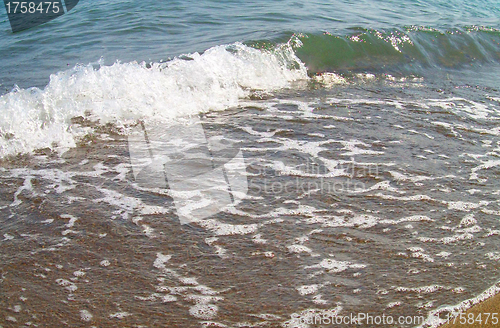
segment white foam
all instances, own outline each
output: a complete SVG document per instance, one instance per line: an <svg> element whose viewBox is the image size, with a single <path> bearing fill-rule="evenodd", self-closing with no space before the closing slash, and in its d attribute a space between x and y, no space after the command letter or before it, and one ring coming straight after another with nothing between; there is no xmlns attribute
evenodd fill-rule
<svg viewBox="0 0 500 328"><path fill-rule="evenodd" d="M500 261L500 252L493 252L485 254L485 256L489 259L493 261Z"/></svg>
<svg viewBox="0 0 500 328"><path fill-rule="evenodd" d="M162 297L162 302L164 303L168 303L177 301L177 297L173 295L166 295Z"/></svg>
<svg viewBox="0 0 500 328"><path fill-rule="evenodd" d="M256 234L256 235L252 237L253 242L257 244L267 244L267 240L262 238L262 235L260 234Z"/></svg>
<svg viewBox="0 0 500 328"><path fill-rule="evenodd" d="M394 192L402 194L402 193L406 193L404 191L400 191L396 188L390 186L390 181L384 181L377 183L370 187L365 189L359 188L358 190L352 191L350 192L357 193L364 193L370 191L378 190L382 190Z"/></svg>
<svg viewBox="0 0 500 328"><path fill-rule="evenodd" d="M287 246L287 248L290 252L295 253L312 253L312 251L310 248L303 245L289 245L291 246Z"/></svg>
<svg viewBox="0 0 500 328"><path fill-rule="evenodd" d="M80 270L73 272L73 275L76 277L83 277L86 273L84 271Z"/></svg>
<svg viewBox="0 0 500 328"><path fill-rule="evenodd" d="M323 299L321 294L318 294L313 296L312 302L319 305L325 305L329 303L328 301Z"/></svg>
<svg viewBox="0 0 500 328"><path fill-rule="evenodd" d="M397 196L387 195L380 193L376 193L378 194L374 195L384 199L393 200L412 201L428 201L433 200L432 198L426 195L419 195L409 196L399 197Z"/></svg>
<svg viewBox="0 0 500 328"><path fill-rule="evenodd" d="M394 289L398 292L411 292L421 294L425 294L434 293L441 290L446 289L450 289L440 285L429 285L431 286L416 287L414 288L398 287Z"/></svg>
<svg viewBox="0 0 500 328"><path fill-rule="evenodd" d="M413 222L430 221L435 221L424 215L415 215L413 216L407 217L397 220L398 223L405 222Z"/></svg>
<svg viewBox="0 0 500 328"><path fill-rule="evenodd" d="M401 302L392 302L388 304L386 308L388 309L393 308L399 306L401 306Z"/></svg>
<svg viewBox="0 0 500 328"><path fill-rule="evenodd" d="M19 305L16 305L12 308L10 308L8 309L16 313L20 313L22 309L23 308Z"/></svg>
<svg viewBox="0 0 500 328"><path fill-rule="evenodd" d="M60 217L64 219L69 219L68 225L67 223L65 226L66 228L70 228L74 227L74 225L78 219L78 218L68 214L64 214L60 216Z"/></svg>
<svg viewBox="0 0 500 328"><path fill-rule="evenodd" d="M434 259L429 255L425 253L424 249L416 247L413 247L408 249L411 253L412 251L411 257L421 259L427 262L434 262Z"/></svg>
<svg viewBox="0 0 500 328"><path fill-rule="evenodd" d="M472 169L471 172L471 180L476 179L478 179L477 174L478 171L483 170L487 170L491 168L496 167L500 165L500 160L489 160L484 162L480 165L479 166Z"/></svg>
<svg viewBox="0 0 500 328"><path fill-rule="evenodd" d="M191 285L195 286L199 285L199 284L196 279L197 278L189 277L183 277L179 278L179 280L180 282L186 285Z"/></svg>
<svg viewBox="0 0 500 328"><path fill-rule="evenodd" d="M31 181L31 179L34 177L30 176L28 178L27 176L22 186L18 189L14 195L14 201L10 206L14 207L19 205L23 202L17 197L25 190L32 192L34 191L33 188Z"/></svg>
<svg viewBox="0 0 500 328"><path fill-rule="evenodd" d="M103 198L92 200L96 203L100 203L103 202L120 208L123 210L122 215L123 219L127 219L130 213L132 213L135 209L141 207L145 207L140 199L127 196L113 190L106 189L97 187L97 190L104 194Z"/></svg>
<svg viewBox="0 0 500 328"><path fill-rule="evenodd" d="M189 309L189 313L194 317L200 319L209 320L214 318L217 316L218 308L216 305L210 304L196 304Z"/></svg>
<svg viewBox="0 0 500 328"><path fill-rule="evenodd" d="M81 310L80 313L81 320L86 322L90 322L93 318L93 316L89 311L85 310Z"/></svg>
<svg viewBox="0 0 500 328"><path fill-rule="evenodd" d="M164 255L161 253L157 253L157 257L154 262L153 265L155 267L159 269L164 269L166 268L165 264L173 257L170 255Z"/></svg>
<svg viewBox="0 0 500 328"><path fill-rule="evenodd" d="M3 241L7 241L15 239L14 238L13 236L6 233L6 234L3 235L4 238Z"/></svg>
<svg viewBox="0 0 500 328"><path fill-rule="evenodd" d="M484 301L500 292L500 287L497 282L497 284L491 287L476 297L471 299L466 300L456 305L450 306L444 306L430 312L426 320L418 328L436 328L440 326L446 322L447 318L446 313L450 313L450 318L453 318L453 315L457 315L464 312L469 309L475 305Z"/></svg>
<svg viewBox="0 0 500 328"><path fill-rule="evenodd" d="M235 225L226 223L222 223L215 219L210 219L206 220L203 220L197 223L201 226L212 231L217 235L221 236L228 235L243 235L250 234L256 232L259 226L258 224L239 225Z"/></svg>
<svg viewBox="0 0 500 328"><path fill-rule="evenodd" d="M465 99L464 98L452 97L453 98L439 99L430 99L426 100L427 105L441 108L447 110L451 110L455 112L464 112L468 115L474 119L484 119L488 118L489 114L492 114L494 112L488 106L480 103Z"/></svg>
<svg viewBox="0 0 500 328"><path fill-rule="evenodd" d="M334 216L316 216L308 218L302 221L309 224L321 223L323 227L348 227L369 228L377 225L379 222L384 223L393 222L386 220L381 221L380 218L374 216L362 214L363 215L356 215L352 217Z"/></svg>
<svg viewBox="0 0 500 328"><path fill-rule="evenodd" d="M143 232L147 237L152 239L155 238L156 238L156 234L154 233L154 229L147 225L143 224L142 226L143 230Z"/></svg>
<svg viewBox="0 0 500 328"><path fill-rule="evenodd" d="M460 226L465 227L472 226L470 225L475 225L477 222L477 220L475 219L473 214L470 214L463 218L460 223Z"/></svg>
<svg viewBox="0 0 500 328"><path fill-rule="evenodd" d="M398 181L410 181L414 183L426 180L430 180L433 178L422 176L411 176L405 175L401 173L394 171L389 171L390 174Z"/></svg>
<svg viewBox="0 0 500 328"><path fill-rule="evenodd" d="M56 281L58 284L66 289L71 292L75 292L78 288L75 284L68 280L64 279L57 279Z"/></svg>
<svg viewBox="0 0 500 328"><path fill-rule="evenodd" d="M92 65L76 67L70 70L52 75L49 84L42 90L34 88L24 90L18 89L0 98L0 157L48 147L63 150L75 146L78 138L90 131L79 128L71 122L71 118L82 116L105 123L113 123L120 125L139 119L170 120L181 116L192 115L213 110L221 110L238 105L241 99L250 95L251 90L259 90L270 91L289 86L292 81L308 79L306 67L295 55L290 46L285 45L272 51L255 49L239 43L229 45L217 46L207 50L201 55L197 53L188 55L192 60L175 59L167 63L153 64L149 68L143 63L117 63L95 69Z"/></svg>
<svg viewBox="0 0 500 328"><path fill-rule="evenodd" d="M347 176L347 174L343 168L337 168L338 161L329 161L325 160L325 165L328 166L329 172L324 174L320 174L316 172L305 172L299 169L285 165L282 161L273 161L272 164L265 166L269 166L275 171L280 173L278 174L284 175L304 177L325 178L337 177L342 176ZM325 148L319 147L320 151Z"/></svg>
<svg viewBox="0 0 500 328"><path fill-rule="evenodd" d="M500 235L500 230L494 230L488 229L488 234L484 237L487 237L495 235Z"/></svg>
<svg viewBox="0 0 500 328"><path fill-rule="evenodd" d="M104 267L107 267L111 265L110 261L108 260L104 260L100 262L100 265Z"/></svg>
<svg viewBox="0 0 500 328"><path fill-rule="evenodd" d="M300 295L305 296L303 295L308 295L317 293L318 289L319 289L319 285L315 284L313 285L305 285L297 288L298 291Z"/></svg>
<svg viewBox="0 0 500 328"><path fill-rule="evenodd" d="M326 87L331 87L337 85L342 85L347 83L346 79L338 74L326 72L325 73L315 76L314 80L320 83L321 83Z"/></svg>
<svg viewBox="0 0 500 328"><path fill-rule="evenodd" d="M382 155L385 153L383 152L375 151L367 149L360 148L357 146L361 146L366 148L370 146L358 140L351 140L349 141L340 141L344 146L344 150L348 150L347 152L342 154L342 155L346 156L350 156L350 157L358 155Z"/></svg>
<svg viewBox="0 0 500 328"><path fill-rule="evenodd" d="M111 318L122 319L128 316L129 316L133 315L127 312L116 312L118 313L110 314L109 317Z"/></svg>
<svg viewBox="0 0 500 328"><path fill-rule="evenodd" d="M311 266L307 266L304 268L319 268L328 270L330 272L337 273L345 271L351 268L357 269L366 267L365 265L359 264L354 264L348 261L340 261L329 258L325 259L323 259L319 264Z"/></svg>
<svg viewBox="0 0 500 328"><path fill-rule="evenodd" d="M480 207L488 205L490 203L487 201L480 201L479 203L465 202L461 201L457 201L455 202L448 202L448 208L451 209L468 212L473 209L476 209Z"/></svg>
<svg viewBox="0 0 500 328"><path fill-rule="evenodd" d="M444 251L441 252L437 254L436 255L436 256L446 258L452 255L451 253Z"/></svg>
<svg viewBox="0 0 500 328"><path fill-rule="evenodd" d="M458 234L452 235L454 236L444 237L439 239L427 237L422 237L416 238L419 240L423 242L438 242L446 245L449 244L457 242L457 241L470 240L474 238L474 234L467 232L466 233Z"/></svg>
<svg viewBox="0 0 500 328"><path fill-rule="evenodd" d="M220 239L217 237L208 237L210 238L205 238L205 242L209 245L211 246Z"/></svg>

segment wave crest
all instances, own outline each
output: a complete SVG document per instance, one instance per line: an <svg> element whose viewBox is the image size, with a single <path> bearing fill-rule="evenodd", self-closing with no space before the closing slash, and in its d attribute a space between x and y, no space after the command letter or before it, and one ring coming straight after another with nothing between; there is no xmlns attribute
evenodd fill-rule
<svg viewBox="0 0 500 328"><path fill-rule="evenodd" d="M102 124L111 123L122 125L139 119L170 120L180 117L237 106L242 98L249 96L252 90L260 90L268 92L289 86L291 82L302 79L307 79L307 70L289 45L283 45L272 50L260 50L238 43L213 47L202 54L196 53L180 57L165 63L156 63L149 65L142 63L116 63L111 66L103 66L95 68L91 65L78 67L51 76L49 84L42 90L35 88L22 90L18 89L0 98L0 157L22 153L27 153L40 148L64 149L75 146L77 138L88 132L71 124L71 119L80 116L95 120Z"/></svg>

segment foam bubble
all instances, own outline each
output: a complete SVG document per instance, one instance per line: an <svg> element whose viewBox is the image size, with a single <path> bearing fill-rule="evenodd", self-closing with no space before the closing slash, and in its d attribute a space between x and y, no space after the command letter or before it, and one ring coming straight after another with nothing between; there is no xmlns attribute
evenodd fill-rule
<svg viewBox="0 0 500 328"><path fill-rule="evenodd" d="M73 272L73 275L76 277L81 277L85 276L86 273L84 271L80 270Z"/></svg>
<svg viewBox="0 0 500 328"><path fill-rule="evenodd" d="M66 228L70 228L74 227L74 225L78 219L78 218L68 214L64 214L60 216L60 217L64 219L69 219L69 221L65 226Z"/></svg>
<svg viewBox="0 0 500 328"><path fill-rule="evenodd" d="M81 320L86 322L90 322L93 318L93 316L89 311L85 310L81 310L80 313Z"/></svg>
<svg viewBox="0 0 500 328"><path fill-rule="evenodd" d="M461 201L457 201L455 202L449 202L448 204L448 208L460 211L464 211L468 212L473 209L477 209L478 208L489 204L489 202L487 201L480 201L479 203L465 202Z"/></svg>
<svg viewBox="0 0 500 328"><path fill-rule="evenodd" d="M248 234L253 233L258 229L259 225L257 224L240 225L236 225L224 223L222 223L217 220L213 219L203 220L197 223L201 226L212 231L217 235L223 236L226 235L244 235Z"/></svg>
<svg viewBox="0 0 500 328"><path fill-rule="evenodd" d="M128 316L129 316L133 315L127 312L117 312L119 313L110 314L109 317L111 318L122 319Z"/></svg>
<svg viewBox="0 0 500 328"><path fill-rule="evenodd" d="M319 287L317 284L313 284L315 285L307 285L299 287L297 289L300 295L307 295L314 294L318 291Z"/></svg>
<svg viewBox="0 0 500 328"><path fill-rule="evenodd" d="M104 260L100 262L100 265L104 267L107 267L111 265L110 261L108 260Z"/></svg>
<svg viewBox="0 0 500 328"><path fill-rule="evenodd" d="M20 313L22 309L23 308L19 305L16 305L12 308L9 309L16 313Z"/></svg>
<svg viewBox="0 0 500 328"><path fill-rule="evenodd" d="M500 252L493 252L485 254L485 256L489 259L493 261L500 261Z"/></svg>
<svg viewBox="0 0 500 328"><path fill-rule="evenodd" d="M267 242L267 240L263 239L261 234L257 234L252 237L253 242L257 244L266 244Z"/></svg>
<svg viewBox="0 0 500 328"><path fill-rule="evenodd" d="M15 239L14 238L13 236L8 234L5 234L3 235L4 237L3 241L7 241Z"/></svg>
<svg viewBox="0 0 500 328"><path fill-rule="evenodd" d="M401 306L401 302L392 302L388 304L386 308L388 309L393 308L399 306Z"/></svg>
<svg viewBox="0 0 500 328"><path fill-rule="evenodd" d="M159 269L164 269L166 268L165 264L173 257L170 255L164 255L161 253L157 253L157 257L154 262L153 265L155 267Z"/></svg>
<svg viewBox="0 0 500 328"><path fill-rule="evenodd" d="M425 294L434 293L441 290L446 289L450 289L440 285L429 285L431 286L415 287L416 288L397 287L395 290L398 292L411 292L421 294Z"/></svg>
<svg viewBox="0 0 500 328"><path fill-rule="evenodd" d="M194 317L199 319L210 320L216 317L217 316L218 308L216 305L210 304L196 304L189 309L189 313Z"/></svg>
<svg viewBox="0 0 500 328"><path fill-rule="evenodd" d="M339 261L329 258L325 259L323 259L319 264L311 266L307 266L306 268L322 268L330 271L331 272L337 273L342 272L352 267L353 268L361 268L365 266L363 265L355 265L350 262L346 261Z"/></svg>
<svg viewBox="0 0 500 328"><path fill-rule="evenodd" d="M57 279L56 281L58 284L66 289L71 292L75 292L78 288L76 285L68 280L64 279Z"/></svg>
<svg viewBox="0 0 500 328"><path fill-rule="evenodd" d="M312 253L312 250L308 247L301 245L289 245L291 246L287 246L287 248L290 252L295 253Z"/></svg>

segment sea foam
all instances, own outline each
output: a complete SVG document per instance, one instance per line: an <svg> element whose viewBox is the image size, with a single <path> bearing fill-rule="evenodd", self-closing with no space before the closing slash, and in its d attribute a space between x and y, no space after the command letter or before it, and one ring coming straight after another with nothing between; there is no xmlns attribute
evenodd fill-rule
<svg viewBox="0 0 500 328"><path fill-rule="evenodd" d="M37 88L23 89L18 88L0 98L0 157L30 152L36 149L49 148L60 151L76 146L78 139L91 131L72 123L72 118L81 117L104 124L111 123L121 126L140 120L165 121L210 111L222 110L236 106L254 90L269 92L289 86L292 81L307 79L307 71L304 64L296 57L291 47L287 45L278 46L273 50L260 50L236 43L210 48L202 54L196 53L177 58L165 63L146 64L137 62L123 63L118 62L111 66L77 66L70 70L51 75L49 84L42 90Z"/></svg>

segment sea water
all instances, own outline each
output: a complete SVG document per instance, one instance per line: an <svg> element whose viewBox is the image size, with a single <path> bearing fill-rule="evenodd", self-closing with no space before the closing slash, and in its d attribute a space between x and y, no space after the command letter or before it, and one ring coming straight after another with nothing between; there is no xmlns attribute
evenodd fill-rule
<svg viewBox="0 0 500 328"><path fill-rule="evenodd" d="M28 30L12 34L5 11L0 11L0 260L0 327L315 327L314 318L332 318L363 314L395 317L390 327L435 326L452 314L500 290L500 182L500 77L500 3L494 0L473 2L376 1L197 1L83 1L60 18ZM410 319L398 324L399 316ZM338 326L353 326L342 320Z"/></svg>

